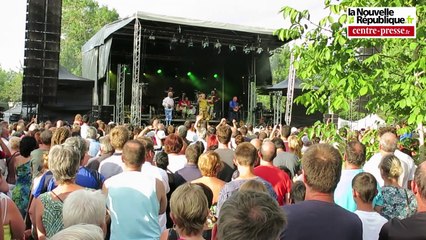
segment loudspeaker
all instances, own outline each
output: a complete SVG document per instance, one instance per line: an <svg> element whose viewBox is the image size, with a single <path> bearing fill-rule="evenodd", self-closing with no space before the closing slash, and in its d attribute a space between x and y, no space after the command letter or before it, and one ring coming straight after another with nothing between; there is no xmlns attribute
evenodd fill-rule
<svg viewBox="0 0 426 240"><path fill-rule="evenodd" d="M112 121L116 121L114 119L115 113L114 115L115 107L114 105L94 105L96 106L92 106L92 115L91 113L92 118L91 121L101 120L106 123L108 123Z"/></svg>
<svg viewBox="0 0 426 240"><path fill-rule="evenodd" d="M27 6L24 61L24 74L22 92L22 99L25 104L38 104L42 105L46 103L55 103L56 101L58 79L59 67L60 39L61 29L62 0L27 0Z"/></svg>

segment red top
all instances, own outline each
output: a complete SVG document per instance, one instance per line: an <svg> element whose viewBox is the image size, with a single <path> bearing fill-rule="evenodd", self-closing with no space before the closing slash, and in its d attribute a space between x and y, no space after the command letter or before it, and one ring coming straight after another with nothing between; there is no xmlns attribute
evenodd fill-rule
<svg viewBox="0 0 426 240"><path fill-rule="evenodd" d="M291 187L291 180L288 175L288 174L283 171L277 167L273 166L259 166L254 169L255 176L256 175L262 178L270 183L273 187L277 195L277 199L280 206L284 205L285 203L284 199L287 193L290 193Z"/></svg>

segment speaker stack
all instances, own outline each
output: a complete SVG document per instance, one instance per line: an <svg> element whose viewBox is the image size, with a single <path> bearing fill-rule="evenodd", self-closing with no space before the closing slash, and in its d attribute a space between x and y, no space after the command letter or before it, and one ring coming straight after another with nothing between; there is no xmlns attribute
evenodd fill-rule
<svg viewBox="0 0 426 240"><path fill-rule="evenodd" d="M51 104L56 102L59 66L61 26L62 0L27 0L26 27L25 42L24 65L24 74L22 92L23 104L34 105L38 104L39 109L45 104Z"/></svg>

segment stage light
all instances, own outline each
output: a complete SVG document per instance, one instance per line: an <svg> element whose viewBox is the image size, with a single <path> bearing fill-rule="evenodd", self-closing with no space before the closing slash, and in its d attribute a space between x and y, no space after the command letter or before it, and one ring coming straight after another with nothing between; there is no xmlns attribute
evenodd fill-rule
<svg viewBox="0 0 426 240"><path fill-rule="evenodd" d="M147 76L147 74L145 73L143 73L143 76Z"/></svg>
<svg viewBox="0 0 426 240"><path fill-rule="evenodd" d="M207 36L205 39L205 40L202 41L202 47L205 48L209 47L209 41Z"/></svg>
<svg viewBox="0 0 426 240"><path fill-rule="evenodd" d="M214 74L213 77L217 79L218 78L218 74Z"/></svg>
<svg viewBox="0 0 426 240"><path fill-rule="evenodd" d="M182 36L179 42L183 44L187 41L182 37L184 36Z"/></svg>
<svg viewBox="0 0 426 240"><path fill-rule="evenodd" d="M261 54L263 52L263 48L259 47L258 47L256 51L257 54Z"/></svg>
<svg viewBox="0 0 426 240"><path fill-rule="evenodd" d="M157 74L161 74L162 73L162 69L158 69L157 72Z"/></svg>
<svg viewBox="0 0 426 240"><path fill-rule="evenodd" d="M229 45L229 50L232 51L236 51L236 46L234 45Z"/></svg>
<svg viewBox="0 0 426 240"><path fill-rule="evenodd" d="M189 71L187 74L187 76L192 76L192 72Z"/></svg>

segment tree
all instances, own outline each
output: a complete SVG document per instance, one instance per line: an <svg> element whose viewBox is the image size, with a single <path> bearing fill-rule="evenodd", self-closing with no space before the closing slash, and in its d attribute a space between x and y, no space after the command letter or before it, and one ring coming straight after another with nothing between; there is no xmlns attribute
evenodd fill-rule
<svg viewBox="0 0 426 240"><path fill-rule="evenodd" d="M298 76L305 81L306 88L311 89L315 86L317 90L312 90L297 98L296 101L302 103L308 107L308 112L313 112L317 110L324 112L329 108L335 112L340 111L348 111L351 102L357 100L363 96L368 96L369 100L365 107L371 112L381 111L388 117L387 121L406 119L410 125L414 123L420 124L426 120L426 49L425 32L426 6L415 0L396 0L392 1L382 0L343 0L338 5L330 4L330 0L325 0L325 5L330 13L317 23L310 21L310 15L307 10L301 11L288 7L283 7L282 12L285 18L290 19L292 26L288 29L280 29L275 32L283 40L300 38L303 43L292 49L297 60L295 66ZM348 7L360 7L358 6L371 7L390 6L388 7L416 6L417 20L416 39L347 39L345 23L349 20L346 11ZM362 50L369 50L369 56L362 56Z"/></svg>
<svg viewBox="0 0 426 240"><path fill-rule="evenodd" d="M21 101L22 91L22 79L23 77L22 72L16 72L12 70L5 70L0 67L0 101L9 102L17 102Z"/></svg>
<svg viewBox="0 0 426 240"><path fill-rule="evenodd" d="M61 44L60 63L74 74L81 75L81 66L82 60L81 47L101 28L108 23L117 20L119 16L115 10L110 10L104 6L100 7L96 1L92 0L81 0L77 1L71 0L63 0L62 7L62 17L61 30L62 34L61 39Z"/></svg>

